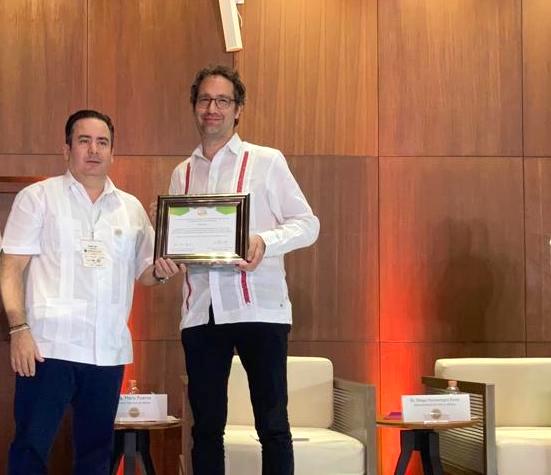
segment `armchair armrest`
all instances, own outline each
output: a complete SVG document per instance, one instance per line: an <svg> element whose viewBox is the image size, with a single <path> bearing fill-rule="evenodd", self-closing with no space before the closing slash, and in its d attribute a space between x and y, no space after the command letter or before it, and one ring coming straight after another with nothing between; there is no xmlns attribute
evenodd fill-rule
<svg viewBox="0 0 551 475"><path fill-rule="evenodd" d="M458 386L461 392L470 394L471 415L481 418L481 423L473 427L447 430L440 432L440 448L442 463L446 472L452 475L470 475L478 474L497 475L495 423L495 399L494 384L477 383L466 381L458 381ZM426 388L428 394L442 394L446 392L448 380L434 377L423 377L422 381Z"/></svg>
<svg viewBox="0 0 551 475"><path fill-rule="evenodd" d="M376 408L375 386L335 378L334 383L334 417L331 429L358 439L365 446L365 468L368 475L377 474L378 465L377 460Z"/></svg>

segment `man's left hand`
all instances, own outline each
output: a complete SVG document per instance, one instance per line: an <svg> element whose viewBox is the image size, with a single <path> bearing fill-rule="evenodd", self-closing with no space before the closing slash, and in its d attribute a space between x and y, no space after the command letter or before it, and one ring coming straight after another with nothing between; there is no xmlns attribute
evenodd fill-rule
<svg viewBox="0 0 551 475"><path fill-rule="evenodd" d="M252 235L249 240L249 246L247 254L247 260L242 261L237 265L240 270L249 272L255 270L262 260L265 252L266 246L262 238L258 235Z"/></svg>
<svg viewBox="0 0 551 475"><path fill-rule="evenodd" d="M159 258L155 262L144 271L139 278L140 283L147 286L151 286L156 285L169 279L179 273L186 273L186 266L183 264L178 265L168 258L167 259Z"/></svg>

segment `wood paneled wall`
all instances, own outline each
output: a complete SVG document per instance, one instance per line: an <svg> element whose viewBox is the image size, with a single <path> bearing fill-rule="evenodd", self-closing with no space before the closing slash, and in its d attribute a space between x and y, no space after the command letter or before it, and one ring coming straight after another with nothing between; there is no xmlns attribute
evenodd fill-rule
<svg viewBox="0 0 551 475"><path fill-rule="evenodd" d="M120 0L7 0L0 3L0 42L6 46L0 58L0 175L53 175L65 169L59 151L63 140L62 129L67 113L84 106L101 109L113 116L117 130L114 181L147 204L167 188L171 168L197 143L188 102L189 83L196 69L207 63L237 64L249 89L239 133L247 140L282 149L322 224L318 244L287 256L288 276L294 311L291 352L331 357L338 375L378 385L380 411L397 410L400 394L422 390L419 376L431 373L435 358L459 356L551 356L551 245L550 142L551 8L546 0L269 0L247 0L242 7L244 50L232 56L224 53L216 0ZM137 363L128 369L147 390L168 391L172 413L179 407L179 376L184 370L178 338L179 285L175 282L161 289L138 289L132 319ZM168 433L152 441L161 473L174 473L177 440ZM0 341L0 377L9 382L0 386L1 418L6 421L13 386L7 360L8 342ZM397 432L382 430L381 473L392 473L397 447ZM68 466L65 431L53 464L59 474ZM0 441L0 466L4 459L10 431L3 431Z"/></svg>
<svg viewBox="0 0 551 475"><path fill-rule="evenodd" d="M291 2L283 0L258 1L250 0L243 7L243 40L246 48L236 55L236 64L246 81L248 88L248 100L241 129L250 141L275 145L290 155L377 155L377 19L376 0L295 0Z"/></svg>
<svg viewBox="0 0 551 475"><path fill-rule="evenodd" d="M24 2L13 0L3 0L0 4L0 41L2 53L0 57L0 127L3 132L0 137L0 154L56 154L61 152L63 124L70 113L86 104L86 25L86 0L62 1L29 0Z"/></svg>
<svg viewBox="0 0 551 475"><path fill-rule="evenodd" d="M0 175L30 175L53 176L64 172L65 164L61 152L64 139L63 128L68 114L80 108L94 108L106 112L113 118L116 130L115 145L116 159L111 175L117 186L137 196L146 208L156 195L167 191L172 170L196 145L197 139L189 102L189 86L197 69L209 63L234 64L232 55L225 53L217 0L122 1L96 0L0 0L0 128ZM169 413L178 415L181 411L181 376L185 372L178 328L181 297L180 282L174 281L162 288L146 289L137 286L131 320L134 342L135 364L127 367L127 376L136 377L142 390L169 393ZM0 436L0 473L4 471L8 446L13 430L12 413L13 377L9 364L9 345L3 321L0 334L0 419L4 425ZM180 447L180 433L174 430L152 434L152 450L158 474L176 474ZM69 416L62 427L52 455L50 471L57 474L70 473L71 456ZM3 226L13 196L0 193L0 226Z"/></svg>
<svg viewBox="0 0 551 475"><path fill-rule="evenodd" d="M422 0L356 1L322 0L318 2L276 0L269 2L247 1L243 7L244 50L235 57L251 93L242 127L243 136L283 149L322 222L321 235L316 247L288 256L288 273L295 311L291 348L294 353L331 356L339 375L378 384L380 411L399 409L399 395L422 390L420 376L430 373L437 357L551 355L551 260L548 180L550 110L548 88L551 52L549 2L528 0ZM382 430L381 473L392 473L398 444L396 431Z"/></svg>
<svg viewBox="0 0 551 475"><path fill-rule="evenodd" d="M429 1L425 0L390 0L379 2L380 150L380 156L519 156L522 151L522 94L521 0L492 0L481 2L474 0Z"/></svg>

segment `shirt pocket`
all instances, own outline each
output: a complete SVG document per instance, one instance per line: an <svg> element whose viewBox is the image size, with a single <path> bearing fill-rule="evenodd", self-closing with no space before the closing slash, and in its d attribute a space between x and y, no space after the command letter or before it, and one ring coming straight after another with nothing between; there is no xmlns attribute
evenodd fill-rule
<svg viewBox="0 0 551 475"><path fill-rule="evenodd" d="M111 235L113 246L113 252L115 257L128 259L128 258L132 259L135 257L137 242L138 231L137 228L131 227L124 228L120 226L111 226Z"/></svg>
<svg viewBox="0 0 551 475"><path fill-rule="evenodd" d="M48 298L46 301L46 306L43 319L41 323L42 327L41 335L45 340L60 343L84 343L93 339L95 329L93 323L89 322L87 318L87 309L88 305L86 300L76 299Z"/></svg>

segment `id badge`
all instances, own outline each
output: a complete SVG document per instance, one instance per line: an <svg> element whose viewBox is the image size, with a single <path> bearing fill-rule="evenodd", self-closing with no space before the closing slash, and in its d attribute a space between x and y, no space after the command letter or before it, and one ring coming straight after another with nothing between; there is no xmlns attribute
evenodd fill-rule
<svg viewBox="0 0 551 475"><path fill-rule="evenodd" d="M89 239L81 239L82 253L83 265L86 267L91 267L100 268L105 267L106 263L106 251L104 243L100 241Z"/></svg>

